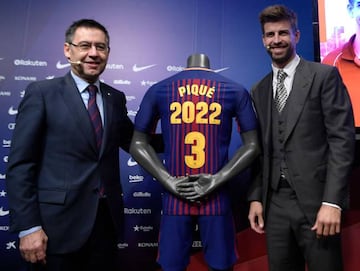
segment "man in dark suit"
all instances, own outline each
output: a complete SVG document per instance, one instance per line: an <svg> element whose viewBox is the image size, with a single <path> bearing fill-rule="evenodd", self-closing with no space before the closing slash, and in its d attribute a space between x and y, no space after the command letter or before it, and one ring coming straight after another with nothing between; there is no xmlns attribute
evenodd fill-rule
<svg viewBox="0 0 360 271"><path fill-rule="evenodd" d="M10 209L10 227L13 232L19 232L20 240L20 251L25 260L30 262L31 270L118 270L117 243L121 237L123 217L122 189L120 184L119 161L119 146L128 151L133 132L133 125L127 114L125 94L99 81L100 74L104 71L110 52L108 31L101 24L93 20L82 19L73 23L68 29L65 36L64 53L71 65L71 71L63 77L31 83L27 88L25 95L19 107L9 158L6 182ZM98 89L93 98L90 94L90 83ZM98 120L95 132L91 118ZM93 115L89 118L90 107L95 108Z"/></svg>
<svg viewBox="0 0 360 271"><path fill-rule="evenodd" d="M348 183L347 178L351 169L355 139L352 109L348 93L336 68L329 66L304 60L297 55L296 46L300 37L296 15L293 11L282 5L266 7L260 14L264 45L272 60L272 71L253 87L251 91L255 108L258 115L263 153L261 161L261 174L255 179L249 192L250 207L249 218L252 229L259 233L264 233L265 228L270 271L304 271L306 264L309 271L343 271L340 234L342 212L347 205L348 196L347 191ZM277 77L278 71L285 72L285 80Z"/></svg>

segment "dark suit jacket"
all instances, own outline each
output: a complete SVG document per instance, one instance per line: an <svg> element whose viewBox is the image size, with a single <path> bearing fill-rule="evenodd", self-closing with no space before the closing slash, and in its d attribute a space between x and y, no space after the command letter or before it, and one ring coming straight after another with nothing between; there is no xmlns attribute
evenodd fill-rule
<svg viewBox="0 0 360 271"><path fill-rule="evenodd" d="M291 92L292 98L289 104L285 135L285 158L289 171L289 177L298 198L300 204L310 223L315 222L317 212L323 201L336 204L343 208L346 208L348 196L348 177L354 157L355 132L353 115L350 100L346 89L336 68L301 59L296 71ZM253 87L251 91L254 105L258 115L263 152L261 173L253 183L249 191L249 200L262 201L266 215L266 207L270 185L272 146L272 106L273 100L272 73L270 73Z"/></svg>
<svg viewBox="0 0 360 271"><path fill-rule="evenodd" d="M119 168L119 146L128 151L133 131L133 125L127 114L125 94L105 84L99 83L104 103L104 132L102 149L98 151L95 142L95 137L88 113L73 79L69 72L65 77L31 83L26 90L25 95L19 106L9 159L6 182L10 209L10 230L15 231L25 230L37 225L41 225L49 238L48 251L52 253L64 253L72 251L78 248L87 240L95 220L99 198L98 191L100 179L106 182L107 198L116 228L120 235L121 229L123 212L122 193Z"/></svg>

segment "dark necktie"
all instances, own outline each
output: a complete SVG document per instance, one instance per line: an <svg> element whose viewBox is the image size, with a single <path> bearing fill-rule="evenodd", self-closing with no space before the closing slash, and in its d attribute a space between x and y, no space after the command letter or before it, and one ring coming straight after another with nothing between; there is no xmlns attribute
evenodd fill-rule
<svg viewBox="0 0 360 271"><path fill-rule="evenodd" d="M277 82L276 89L275 102L278 112L282 112L283 109L286 103L287 98L288 96L284 83L284 81L287 75L283 70L279 70L277 76Z"/></svg>
<svg viewBox="0 0 360 271"><path fill-rule="evenodd" d="M88 88L89 95L88 108L89 115L92 122L96 137L96 142L98 149L100 149L102 142L103 129L102 124L101 116L97 105L96 100L97 87L94 85L89 85Z"/></svg>

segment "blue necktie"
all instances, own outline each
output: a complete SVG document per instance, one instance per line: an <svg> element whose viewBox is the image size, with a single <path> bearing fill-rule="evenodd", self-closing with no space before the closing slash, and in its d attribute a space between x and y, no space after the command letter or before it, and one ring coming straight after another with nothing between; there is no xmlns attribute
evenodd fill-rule
<svg viewBox="0 0 360 271"><path fill-rule="evenodd" d="M102 142L103 129L102 124L101 116L96 102L96 92L98 91L96 86L94 85L89 85L88 88L89 95L90 95L88 103L88 110L90 118L92 122L96 138L96 142L98 149L100 149Z"/></svg>

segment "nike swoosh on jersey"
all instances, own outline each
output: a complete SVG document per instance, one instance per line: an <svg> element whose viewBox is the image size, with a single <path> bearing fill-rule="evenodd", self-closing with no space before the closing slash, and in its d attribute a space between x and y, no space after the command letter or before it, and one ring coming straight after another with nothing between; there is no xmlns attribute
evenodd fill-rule
<svg viewBox="0 0 360 271"><path fill-rule="evenodd" d="M156 66L156 64L153 64L145 66L137 66L137 64L134 64L133 67L133 71L135 72L139 72L150 68Z"/></svg>

